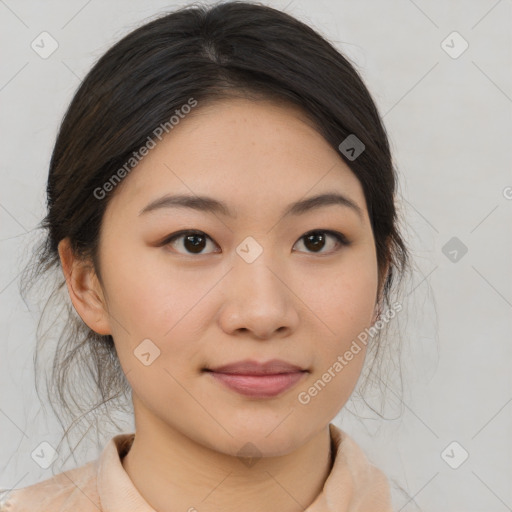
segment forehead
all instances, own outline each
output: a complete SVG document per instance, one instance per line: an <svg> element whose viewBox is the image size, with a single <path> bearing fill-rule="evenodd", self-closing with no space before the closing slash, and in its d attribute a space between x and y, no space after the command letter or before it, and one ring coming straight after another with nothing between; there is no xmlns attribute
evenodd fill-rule
<svg viewBox="0 0 512 512"><path fill-rule="evenodd" d="M283 205L311 195L335 191L349 197L364 210L365 206L364 196L359 181L337 152L322 136L298 107L267 101L236 98L216 102L203 107L199 104L192 113L184 117L142 160L129 174L118 187L108 208L113 210L130 208L138 214L148 203L165 194L209 195L227 203L237 215L255 215L263 210L270 211L274 205L281 211Z"/></svg>

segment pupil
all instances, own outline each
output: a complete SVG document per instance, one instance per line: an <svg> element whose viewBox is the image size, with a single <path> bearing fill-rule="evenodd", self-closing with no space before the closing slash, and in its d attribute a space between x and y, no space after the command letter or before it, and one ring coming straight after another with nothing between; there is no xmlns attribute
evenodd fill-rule
<svg viewBox="0 0 512 512"><path fill-rule="evenodd" d="M325 241L323 234L315 233L310 235L306 236L306 240L305 244L308 249L312 249L308 245L308 244L316 239L320 239L320 243L316 242L311 243L313 249L322 249L324 245Z"/></svg>
<svg viewBox="0 0 512 512"><path fill-rule="evenodd" d="M184 240L184 244L186 249L193 253L200 253L204 248L204 237L200 235L194 234L195 235L190 235L186 236ZM191 247L187 247L187 243L191 243ZM202 239L202 242L198 242L197 239ZM194 238L197 241L193 242Z"/></svg>

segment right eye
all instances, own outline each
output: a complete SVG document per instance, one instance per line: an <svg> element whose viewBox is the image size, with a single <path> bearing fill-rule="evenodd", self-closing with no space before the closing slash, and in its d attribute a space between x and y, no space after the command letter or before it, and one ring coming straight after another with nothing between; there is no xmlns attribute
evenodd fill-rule
<svg viewBox="0 0 512 512"><path fill-rule="evenodd" d="M162 242L162 246L166 246L170 245L176 247L182 247L186 252L180 254L186 254L190 255L197 254L206 254L202 252L207 244L208 239L213 243L214 243L210 237L203 232L194 230L185 230L172 234Z"/></svg>

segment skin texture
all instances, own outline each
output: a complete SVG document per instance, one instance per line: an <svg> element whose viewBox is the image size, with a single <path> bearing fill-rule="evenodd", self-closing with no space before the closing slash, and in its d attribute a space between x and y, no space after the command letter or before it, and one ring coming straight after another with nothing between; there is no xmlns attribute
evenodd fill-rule
<svg viewBox="0 0 512 512"><path fill-rule="evenodd" d="M298 401L298 394L313 385L351 345L356 336L375 321L378 280L376 251L362 187L353 173L297 108L265 101L232 99L200 107L180 122L117 187L103 219L100 241L101 283L91 266L74 257L65 238L58 247L72 303L87 326L101 334L112 334L121 363L133 391L136 432L135 442L122 464L142 496L158 511L192 510L207 511L302 511L319 494L331 468L328 424L346 403L358 380L364 360L364 348L305 406ZM275 398L248 398L224 387L202 369L251 358L262 362L278 357L309 371L299 383ZM140 210L163 194L208 195L226 202L237 218L183 208L164 208L140 215ZM356 203L364 213L361 219L353 210L337 205L325 206L298 216L282 217L282 211L292 202L324 192L340 192ZM199 230L209 236L200 255L189 252L181 239L159 247L159 242L181 229ZM302 237L311 230L339 230L352 244L344 247L329 235L317 250ZM235 250L250 235L263 249L261 256L248 264ZM133 354L143 339L149 339L161 352L147 367ZM262 457L249 467L236 455L248 441L257 447Z"/></svg>

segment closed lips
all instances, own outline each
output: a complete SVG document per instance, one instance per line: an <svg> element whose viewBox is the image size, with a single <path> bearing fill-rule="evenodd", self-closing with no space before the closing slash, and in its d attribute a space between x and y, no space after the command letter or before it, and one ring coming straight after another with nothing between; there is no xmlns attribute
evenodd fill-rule
<svg viewBox="0 0 512 512"><path fill-rule="evenodd" d="M261 363L254 361L246 360L217 367L210 369L205 369L216 381L221 383L228 388L237 393L253 399L269 399L277 397L297 384L304 376L308 371L297 365L280 360L273 360L265 363Z"/></svg>
<svg viewBox="0 0 512 512"><path fill-rule="evenodd" d="M258 376L303 372L308 371L297 365L281 360L277 360L275 359L264 363L260 363L256 361L246 360L232 363L212 368L206 368L203 370L218 373L240 375L249 375Z"/></svg>

